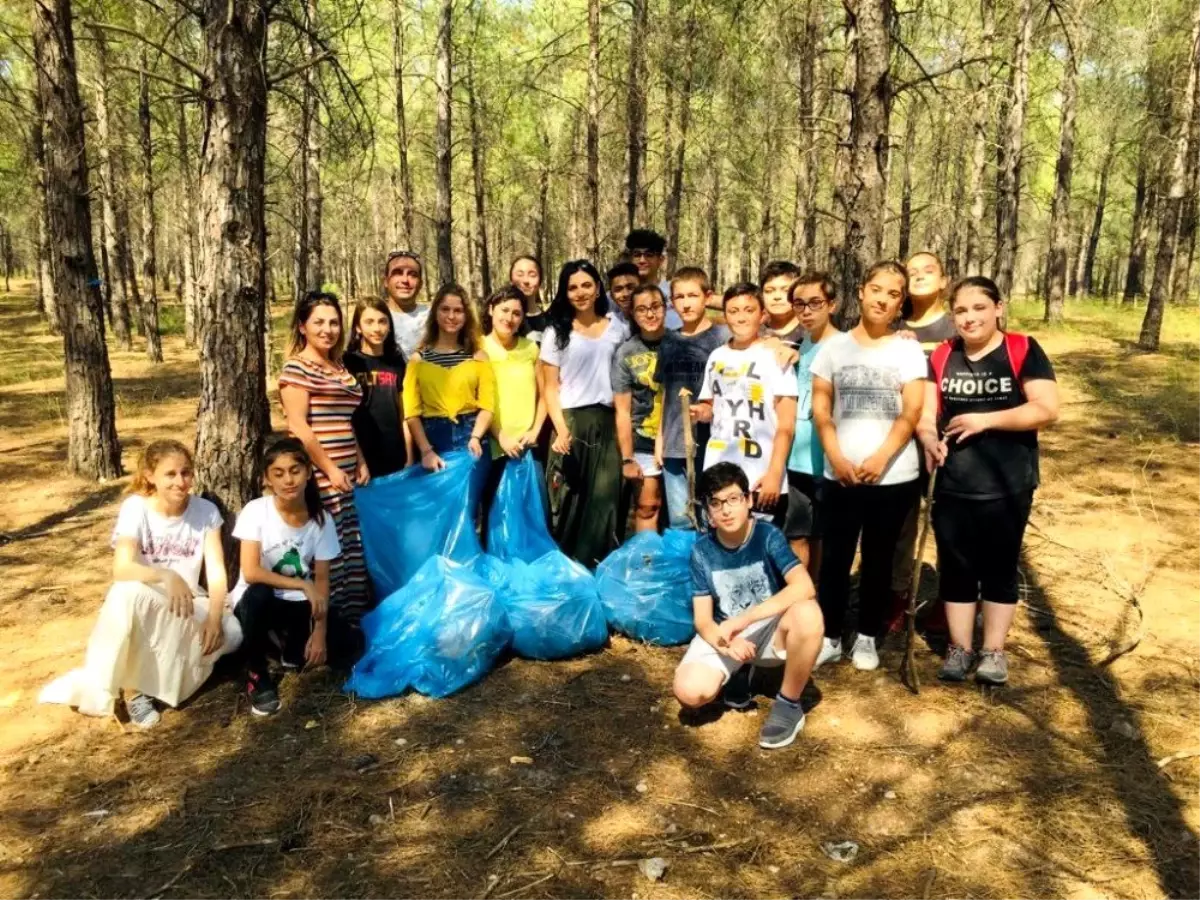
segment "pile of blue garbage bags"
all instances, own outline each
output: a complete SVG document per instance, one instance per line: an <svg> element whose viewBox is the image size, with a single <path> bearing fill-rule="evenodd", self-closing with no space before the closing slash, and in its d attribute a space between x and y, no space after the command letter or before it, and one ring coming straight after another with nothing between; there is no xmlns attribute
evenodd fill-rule
<svg viewBox="0 0 1200 900"><path fill-rule="evenodd" d="M684 644L693 634L689 564L694 532L639 533L608 556L593 573L561 552L548 532L538 462L529 454L507 463L488 517L486 554L480 544L474 520L490 462L461 451L444 455L446 469L433 473L416 466L372 481L355 492L368 570L380 602L362 621L366 647L345 688L365 698L381 698L413 690L432 697L445 697L481 679L507 650L531 659L556 660L591 652L606 644L610 628L637 640L664 645Z"/></svg>

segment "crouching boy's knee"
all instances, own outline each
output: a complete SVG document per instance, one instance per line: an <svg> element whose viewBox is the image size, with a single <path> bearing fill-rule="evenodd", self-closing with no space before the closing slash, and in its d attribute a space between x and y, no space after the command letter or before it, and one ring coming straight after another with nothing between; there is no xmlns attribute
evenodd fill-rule
<svg viewBox="0 0 1200 900"><path fill-rule="evenodd" d="M680 704L685 707L695 709L706 705L716 699L722 686L722 679L719 673L704 667L698 673L695 666L682 666L676 671L673 687L673 693Z"/></svg>
<svg viewBox="0 0 1200 900"><path fill-rule="evenodd" d="M815 599L808 598L793 604L785 613L785 619L788 631L799 637L823 636L824 632L824 625L823 616L819 605Z"/></svg>

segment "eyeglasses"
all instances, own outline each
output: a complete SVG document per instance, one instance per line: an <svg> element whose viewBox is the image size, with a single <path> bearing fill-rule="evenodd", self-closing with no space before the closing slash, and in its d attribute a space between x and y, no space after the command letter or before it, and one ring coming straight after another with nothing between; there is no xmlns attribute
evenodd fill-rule
<svg viewBox="0 0 1200 900"><path fill-rule="evenodd" d="M799 312L806 310L816 312L826 305L828 301L821 299L806 302L802 301L793 301L791 305L793 309Z"/></svg>
<svg viewBox="0 0 1200 900"><path fill-rule="evenodd" d="M710 498L707 502L707 508L712 512L719 512L728 509L735 509L747 499L747 495L740 493L723 499L717 498Z"/></svg>
<svg viewBox="0 0 1200 900"><path fill-rule="evenodd" d="M629 250L629 257L634 260L641 259L651 259L659 257L661 254L651 250L641 249Z"/></svg>
<svg viewBox="0 0 1200 900"><path fill-rule="evenodd" d="M636 315L647 315L662 312L665 308L663 304L659 303L649 306L637 306L633 307L633 313Z"/></svg>

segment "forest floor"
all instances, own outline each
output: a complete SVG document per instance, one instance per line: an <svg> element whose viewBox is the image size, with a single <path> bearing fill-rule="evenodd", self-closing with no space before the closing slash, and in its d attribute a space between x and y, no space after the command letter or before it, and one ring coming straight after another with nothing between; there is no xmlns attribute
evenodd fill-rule
<svg viewBox="0 0 1200 900"><path fill-rule="evenodd" d="M1025 546L1024 593L1011 641L1012 683L1003 690L941 686L934 677L941 660L922 643L917 657L924 690L914 697L896 680L900 651L889 644L880 671L865 675L842 663L819 671L807 729L789 750L764 752L755 743L767 701L754 712L713 714L700 726L682 724L668 687L682 648L649 648L618 638L603 652L568 662L507 661L480 683L442 702L413 695L369 704L340 693L341 678L323 670L285 679L283 713L266 721L251 718L228 671L150 733L125 733L115 719L92 719L35 701L41 685L79 662L110 573L109 536L125 480L101 485L66 476L61 341L45 332L26 290L0 300L0 522L0 896L322 896L537 897L1193 897L1199 895L1200 774L1200 548L1197 541L1200 311L1170 309L1160 354L1133 350L1141 311L1091 305L1068 306L1069 324L1045 330L1032 303L1015 309L1017 324L1039 336L1060 373L1063 420L1043 437L1043 480ZM144 443L160 435L192 437L198 387L196 354L183 346L176 309L165 308L164 364L152 367L141 352L110 351L126 471ZM846 863L825 856L823 842L856 841L857 857ZM648 856L667 860L665 879L652 883L636 866ZM1144 613L1144 633L1136 649L1102 664L1137 632L1136 603Z"/></svg>

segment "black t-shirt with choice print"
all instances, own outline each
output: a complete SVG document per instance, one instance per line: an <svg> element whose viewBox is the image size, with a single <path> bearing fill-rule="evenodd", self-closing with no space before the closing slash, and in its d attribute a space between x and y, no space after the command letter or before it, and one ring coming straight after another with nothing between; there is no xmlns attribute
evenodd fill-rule
<svg viewBox="0 0 1200 900"><path fill-rule="evenodd" d="M937 492L981 499L993 499L1021 493L1038 487L1039 476L1037 432L988 430L961 442L949 441L947 458L938 475ZM954 416L972 413L985 413L1012 409L1025 404L1026 398L1011 365L1006 344L1002 342L996 349L977 360L968 359L960 341L955 341L945 365L940 386L942 405L939 421L940 432ZM1031 338L1020 376L1020 382L1056 378L1051 363L1037 341ZM928 378L936 381L936 375L930 363Z"/></svg>

